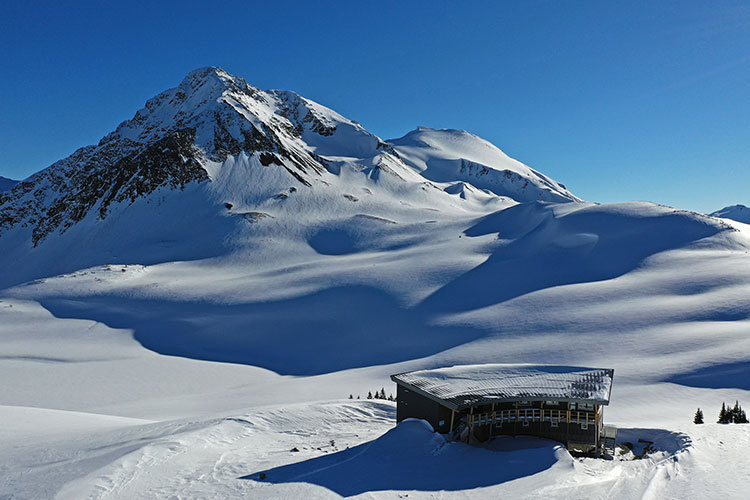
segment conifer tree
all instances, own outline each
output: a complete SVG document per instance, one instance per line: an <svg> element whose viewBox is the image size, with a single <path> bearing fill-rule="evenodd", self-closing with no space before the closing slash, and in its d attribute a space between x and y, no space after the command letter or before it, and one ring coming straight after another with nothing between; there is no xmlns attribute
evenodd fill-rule
<svg viewBox="0 0 750 500"><path fill-rule="evenodd" d="M727 412L726 408L725 403L722 403L722 405L717 422L722 424L727 423Z"/></svg>
<svg viewBox="0 0 750 500"><path fill-rule="evenodd" d="M703 414L702 409L698 408L695 414L694 419L694 424L703 424L704 422Z"/></svg>
<svg viewBox="0 0 750 500"><path fill-rule="evenodd" d="M373 397L372 392L368 392L367 399L373 399Z"/></svg>
<svg viewBox="0 0 750 500"><path fill-rule="evenodd" d="M747 417L746 413L742 408L737 401L736 408L736 409L734 417L734 423L742 424L747 423L749 423Z"/></svg>
<svg viewBox="0 0 750 500"><path fill-rule="evenodd" d="M353 399L353 394L350 394L348 399L351 399L349 400Z"/></svg>
<svg viewBox="0 0 750 500"><path fill-rule="evenodd" d="M386 394L384 388L385 387L382 387L380 393L380 398L382 399L386 399Z"/></svg>
<svg viewBox="0 0 750 500"><path fill-rule="evenodd" d="M743 409L740 409L739 417L738 418L735 422L737 423L744 424L750 423L748 420L746 413Z"/></svg>
<svg viewBox="0 0 750 500"><path fill-rule="evenodd" d="M730 422L734 422L735 424L739 424L738 420L740 419L740 413L742 410L742 408L740 408L740 403L739 401L735 399L734 402L734 408L732 408L732 410Z"/></svg>

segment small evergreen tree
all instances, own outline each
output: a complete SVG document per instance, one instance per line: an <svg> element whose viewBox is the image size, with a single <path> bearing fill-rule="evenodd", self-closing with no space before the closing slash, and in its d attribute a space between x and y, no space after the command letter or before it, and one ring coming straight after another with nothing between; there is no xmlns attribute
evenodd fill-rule
<svg viewBox="0 0 750 500"><path fill-rule="evenodd" d="M350 394L348 399L351 399L349 400L353 399L353 394Z"/></svg>
<svg viewBox="0 0 750 500"><path fill-rule="evenodd" d="M740 418L741 408L739 404L737 399L735 405L731 410L729 419L731 423L739 423L738 421Z"/></svg>
<svg viewBox="0 0 750 500"><path fill-rule="evenodd" d="M694 419L694 424L702 424L704 423L704 419L702 409L698 408L695 414Z"/></svg>
<svg viewBox="0 0 750 500"><path fill-rule="evenodd" d="M384 388L381 388L380 395L380 399L386 399L386 394Z"/></svg>
<svg viewBox="0 0 750 500"><path fill-rule="evenodd" d="M735 420L735 423L744 424L750 423L747 418L746 413L743 409L740 408L739 413Z"/></svg>
<svg viewBox="0 0 750 500"><path fill-rule="evenodd" d="M717 422L718 423L723 424L728 423L728 417L725 403L722 403L722 405Z"/></svg>
<svg viewBox="0 0 750 500"><path fill-rule="evenodd" d="M367 399L373 399L373 397L372 392L368 392Z"/></svg>

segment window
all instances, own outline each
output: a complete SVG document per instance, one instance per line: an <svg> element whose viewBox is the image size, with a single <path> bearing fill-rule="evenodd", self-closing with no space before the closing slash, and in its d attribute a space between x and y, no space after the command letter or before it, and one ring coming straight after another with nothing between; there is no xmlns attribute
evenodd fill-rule
<svg viewBox="0 0 750 500"><path fill-rule="evenodd" d="M548 401L544 401L544 405L547 406L556 406L558 405L558 401L546 400Z"/></svg>

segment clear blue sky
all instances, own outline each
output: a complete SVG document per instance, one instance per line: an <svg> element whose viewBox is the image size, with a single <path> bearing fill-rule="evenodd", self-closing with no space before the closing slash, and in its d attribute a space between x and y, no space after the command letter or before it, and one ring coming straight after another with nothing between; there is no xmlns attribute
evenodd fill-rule
<svg viewBox="0 0 750 500"><path fill-rule="evenodd" d="M0 175L21 179L86 144L95 143L162 90L176 86L186 73L199 66L218 65L259 87L291 89L353 118L383 138L398 137L419 125L440 128L463 128L486 138L512 156L553 177L587 200L603 202L643 199L706 212L734 203L750 204L750 4L741 2L600 2L414 2L178 2L41 2L37 4L2 0L0 20Z"/></svg>

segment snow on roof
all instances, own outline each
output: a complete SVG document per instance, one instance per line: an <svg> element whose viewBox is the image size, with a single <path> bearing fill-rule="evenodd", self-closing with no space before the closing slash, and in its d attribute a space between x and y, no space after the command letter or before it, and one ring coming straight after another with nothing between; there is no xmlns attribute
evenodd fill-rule
<svg viewBox="0 0 750 500"><path fill-rule="evenodd" d="M398 384L413 390L450 408L458 410L480 404L504 401L537 400L580 401L607 405L609 401L614 370L606 369L564 366L513 364L481 364L477 365L463 365L427 370L421 370L392 375L391 379Z"/></svg>

